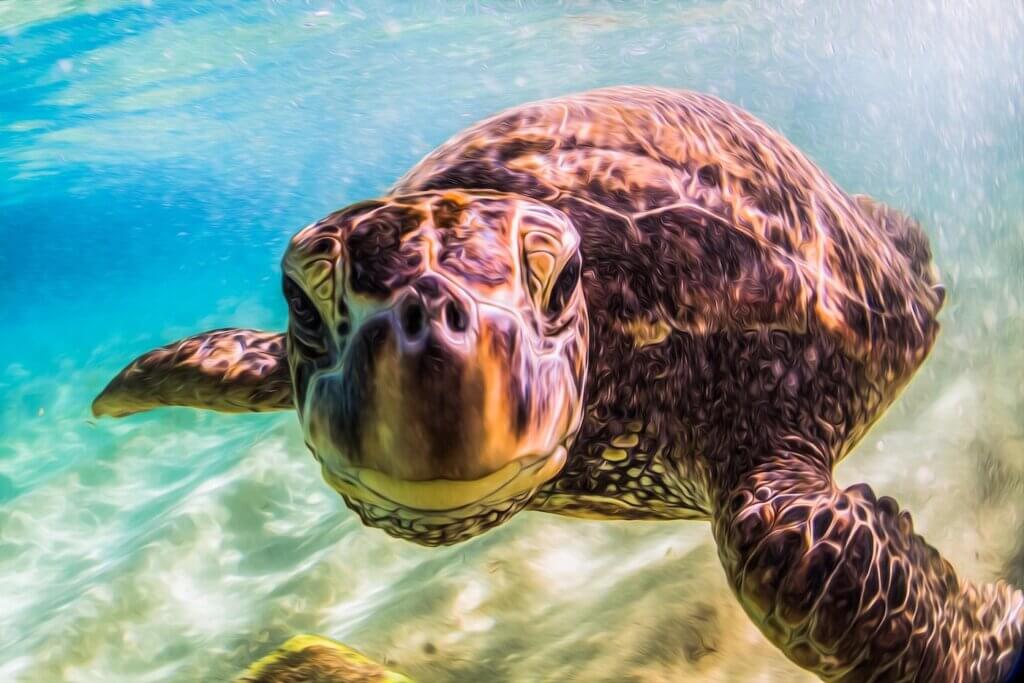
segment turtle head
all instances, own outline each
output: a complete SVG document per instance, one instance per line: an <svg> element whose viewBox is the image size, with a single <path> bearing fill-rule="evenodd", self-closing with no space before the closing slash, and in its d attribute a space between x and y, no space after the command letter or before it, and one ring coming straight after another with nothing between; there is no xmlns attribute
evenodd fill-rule
<svg viewBox="0 0 1024 683"><path fill-rule="evenodd" d="M322 465L324 478L367 523L402 538L429 545L456 543L497 525L525 507L538 488L559 473L582 416L582 395L587 363L587 313L581 285L579 236L568 217L557 209L516 196L445 190L352 205L300 231L292 240L283 261L285 295L289 305L288 353L296 404L308 446Z"/></svg>

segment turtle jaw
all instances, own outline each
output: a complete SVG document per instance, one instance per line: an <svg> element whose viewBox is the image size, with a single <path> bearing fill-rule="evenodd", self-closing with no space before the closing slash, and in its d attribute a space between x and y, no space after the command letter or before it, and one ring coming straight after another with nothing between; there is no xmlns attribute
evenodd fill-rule
<svg viewBox="0 0 1024 683"><path fill-rule="evenodd" d="M501 523L527 506L539 488L562 472L570 442L582 422L583 365L572 365L562 354L560 345L549 351L529 338L520 321L503 309L485 304L476 305L464 346L459 348L428 328L412 344L404 334L400 304L371 317L356 330L341 364L314 374L301 415L308 445L322 465L324 478L368 526L378 527L394 536L430 546L463 541ZM586 335L578 332L571 340L581 346Z"/></svg>
<svg viewBox="0 0 1024 683"><path fill-rule="evenodd" d="M551 453L522 456L494 472L473 481L439 479L420 481L400 480L371 468L350 467L334 471L325 463L322 470L325 481L341 495L349 507L357 513L366 525L380 528L392 536L427 546L450 545L464 541L500 524L521 510L530 502L537 490L561 471L567 456L567 446L559 445Z"/></svg>

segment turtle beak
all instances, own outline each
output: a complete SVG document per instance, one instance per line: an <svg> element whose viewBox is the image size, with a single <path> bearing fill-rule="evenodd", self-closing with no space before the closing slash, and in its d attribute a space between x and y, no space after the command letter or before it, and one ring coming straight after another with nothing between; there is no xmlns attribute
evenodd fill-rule
<svg viewBox="0 0 1024 683"><path fill-rule="evenodd" d="M504 308L479 303L445 279L428 273L394 297L390 306L368 317L353 335L340 371L321 375L314 384L307 407L308 432L312 446L324 464L337 474L351 467L368 468L402 481L472 481L488 477L518 458L554 452L569 427L548 419L552 413L547 388L549 370L524 339L518 318Z"/></svg>

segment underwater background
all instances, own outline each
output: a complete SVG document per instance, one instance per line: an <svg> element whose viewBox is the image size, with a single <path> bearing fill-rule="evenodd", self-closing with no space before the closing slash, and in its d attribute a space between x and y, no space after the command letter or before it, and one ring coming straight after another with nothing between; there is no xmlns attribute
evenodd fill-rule
<svg viewBox="0 0 1024 683"><path fill-rule="evenodd" d="M326 0L228 2L0 0L0 681L222 681L299 631L331 636L426 681L808 681L749 622L728 590L707 524L692 522L589 522L527 512L476 540L446 549L419 548L363 526L321 478L292 413L235 416L172 408L117 421L90 418L93 395L134 355L194 332L227 325L282 330L286 320L278 264L290 234L323 215L359 199L376 197L432 147L483 116L526 101L613 84L653 84L706 91L737 103L782 132L850 192L864 192L916 216L927 231L949 293L934 354L890 412L837 471L841 485L866 481L913 513L918 531L969 579L1024 581L1024 4L1013 0L810 1L345 3Z"/></svg>

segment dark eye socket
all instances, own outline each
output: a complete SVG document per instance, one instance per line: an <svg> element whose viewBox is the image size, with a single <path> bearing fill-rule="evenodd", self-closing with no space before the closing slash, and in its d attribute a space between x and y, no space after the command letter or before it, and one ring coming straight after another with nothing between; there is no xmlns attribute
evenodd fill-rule
<svg viewBox="0 0 1024 683"><path fill-rule="evenodd" d="M291 278L285 277L283 285L284 294L289 306L292 323L291 327L295 339L307 354L312 356L323 355L326 351L326 336L323 321L316 307L301 288Z"/></svg>
<svg viewBox="0 0 1024 683"><path fill-rule="evenodd" d="M579 280L581 268L581 256L576 252L563 268L551 290L547 304L548 314L557 315L563 311L573 292Z"/></svg>
<svg viewBox="0 0 1024 683"><path fill-rule="evenodd" d="M290 278L285 277L283 286L284 294L294 319L301 324L311 326L315 326L319 321L319 314L314 305L302 289Z"/></svg>

